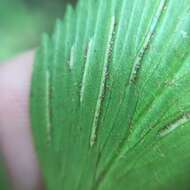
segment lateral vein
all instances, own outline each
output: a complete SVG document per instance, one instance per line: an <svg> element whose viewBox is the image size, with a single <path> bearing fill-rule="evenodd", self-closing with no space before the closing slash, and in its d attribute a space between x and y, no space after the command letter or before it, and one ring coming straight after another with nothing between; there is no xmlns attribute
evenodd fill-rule
<svg viewBox="0 0 190 190"><path fill-rule="evenodd" d="M185 113L185 114L174 122L168 125L159 131L159 136L162 137L163 137L174 131L176 129L190 121L190 113Z"/></svg>
<svg viewBox="0 0 190 190"><path fill-rule="evenodd" d="M106 54L104 62L104 66L101 80L99 94L96 106L95 114L94 115L94 119L93 121L91 134L90 141L90 145L91 147L95 144L97 136L97 132L99 120L100 118L102 105L106 88L106 81L108 78L108 69L110 61L111 60L109 60L112 55L112 50L114 41L113 39L115 32L115 16L112 17L112 18L110 30L108 40L108 47L106 50Z"/></svg>
<svg viewBox="0 0 190 190"><path fill-rule="evenodd" d="M150 27L150 30L145 38L144 42L142 46L135 59L132 70L130 78L130 83L134 83L136 80L138 75L139 69L140 71L141 63L142 61L144 56L147 49L150 44L152 37L156 29L158 24L161 17L166 4L167 0L161 0L161 1L155 16Z"/></svg>

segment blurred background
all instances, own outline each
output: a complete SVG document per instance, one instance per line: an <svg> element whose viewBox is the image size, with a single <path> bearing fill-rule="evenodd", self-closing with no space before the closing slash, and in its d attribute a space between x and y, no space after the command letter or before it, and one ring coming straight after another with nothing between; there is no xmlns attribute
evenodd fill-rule
<svg viewBox="0 0 190 190"><path fill-rule="evenodd" d="M46 32L50 34L53 31L56 19L65 17L64 16L65 9L68 4L75 6L77 0L0 0L0 63L6 60L11 58L20 53L36 47L39 45L41 38L43 33ZM6 170L7 168L4 167L2 154L0 152L0 190L11 190L8 186Z"/></svg>
<svg viewBox="0 0 190 190"><path fill-rule="evenodd" d="M65 8L68 3L72 4L74 6L77 0L0 0L0 62L6 59L10 58L19 53L37 46L41 38L42 33L45 32L51 33L53 29L55 22L56 18L63 18Z"/></svg>

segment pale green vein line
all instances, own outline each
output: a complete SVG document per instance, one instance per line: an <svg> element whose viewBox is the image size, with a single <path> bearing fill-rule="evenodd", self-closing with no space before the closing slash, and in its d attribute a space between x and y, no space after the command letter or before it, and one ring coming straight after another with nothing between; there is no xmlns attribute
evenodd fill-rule
<svg viewBox="0 0 190 190"><path fill-rule="evenodd" d="M181 117L177 119L177 120L170 124L165 127L159 131L159 136L162 137L163 137L174 131L176 129L190 121L190 113L186 113Z"/></svg>
<svg viewBox="0 0 190 190"><path fill-rule="evenodd" d="M51 66L52 68L50 68L50 64L46 65L46 68L47 70L45 75L46 79L46 86L47 92L46 90L47 100L47 105L46 103L47 109L46 117L47 119L47 127L46 131L47 135L47 141L48 145L51 141L52 139L52 117L51 119L52 113L52 107L51 103L52 93L52 85L53 75L55 75L56 70L56 66L58 63L59 49L60 44L61 30L62 22L59 20L57 20L56 25L56 30L54 38L55 42L54 50L53 63ZM49 54L48 49L48 45L46 44L45 48L44 46L46 56L45 57L47 58L46 62L48 62ZM52 69L53 67L55 69Z"/></svg>
<svg viewBox="0 0 190 190"><path fill-rule="evenodd" d="M113 38L115 27L115 17L113 16L112 18L110 30L108 37L108 47L106 51L106 57L105 55L104 65L100 87L99 94L96 106L95 114L94 116L92 128L90 140L90 146L92 147L96 141L98 124L99 119L102 105L103 100L104 96L106 82L108 73L108 69L110 53L112 53L112 49L111 49L113 45Z"/></svg>
<svg viewBox="0 0 190 190"><path fill-rule="evenodd" d="M49 52L48 49L49 48L48 45L49 39L47 35L45 35L43 41L43 48L44 60L45 72L44 70L45 74L45 86L46 94L45 92L46 98L45 96L46 102L46 121L47 125L46 127L47 141L48 145L51 141L51 126L52 128L51 119L51 108L50 104L51 92L51 84L50 73L50 69L48 63Z"/></svg>
<svg viewBox="0 0 190 190"><path fill-rule="evenodd" d="M90 55L92 47L93 38L91 39L90 40L87 47L87 51L85 57L84 70L82 78L80 93L80 103L84 102L83 101L85 88L86 78L87 80L87 75L90 63Z"/></svg>
<svg viewBox="0 0 190 190"><path fill-rule="evenodd" d="M75 47L75 43L74 43L71 48L69 62L69 67L72 71L74 64L74 55Z"/></svg>
<svg viewBox="0 0 190 190"><path fill-rule="evenodd" d="M46 88L47 92L46 90L47 99L46 104L47 110L46 114L47 122L47 130L46 128L47 135L47 139L48 143L50 143L52 139L51 136L51 127L52 129L51 121L51 117L50 119L51 115L50 100L49 100L51 95L50 94L50 74L48 70L47 69L46 74L45 78L46 76L46 81L45 86L46 84Z"/></svg>
<svg viewBox="0 0 190 190"><path fill-rule="evenodd" d="M150 30L147 35L141 49L140 50L135 59L132 70L130 78L130 83L134 83L136 80L138 74L139 68L140 70L142 60L147 49L151 41L153 35L157 27L159 21L161 17L166 4L167 0L161 0L159 7L155 16L151 25Z"/></svg>

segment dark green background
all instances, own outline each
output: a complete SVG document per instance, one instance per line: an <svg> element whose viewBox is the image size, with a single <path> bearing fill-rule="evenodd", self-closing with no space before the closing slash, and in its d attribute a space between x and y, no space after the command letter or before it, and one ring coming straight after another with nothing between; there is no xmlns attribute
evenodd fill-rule
<svg viewBox="0 0 190 190"><path fill-rule="evenodd" d="M64 15L65 5L69 3L75 4L73 3L77 0L0 0L0 61L7 59L25 50L35 47L39 44L40 39L43 32L51 32L57 18L63 18Z"/></svg>

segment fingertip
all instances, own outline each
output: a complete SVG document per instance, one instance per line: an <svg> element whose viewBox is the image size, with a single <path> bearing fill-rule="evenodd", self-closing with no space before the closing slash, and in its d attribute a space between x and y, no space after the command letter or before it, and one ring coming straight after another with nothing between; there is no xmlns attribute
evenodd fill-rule
<svg viewBox="0 0 190 190"><path fill-rule="evenodd" d="M0 143L7 165L11 179L13 187L20 190L25 189L29 190L35 189L39 189L41 181L40 180L40 174L36 157L34 149L32 144L32 140L30 127L29 108L29 99L32 68L34 57L34 50L27 53L19 56L15 59L7 62L0 65L0 137L1 141Z"/></svg>

